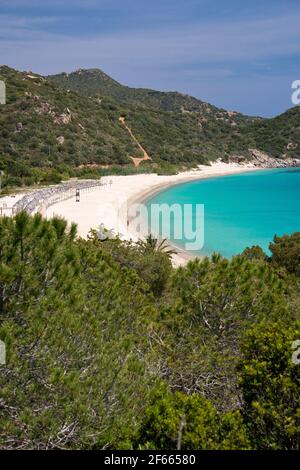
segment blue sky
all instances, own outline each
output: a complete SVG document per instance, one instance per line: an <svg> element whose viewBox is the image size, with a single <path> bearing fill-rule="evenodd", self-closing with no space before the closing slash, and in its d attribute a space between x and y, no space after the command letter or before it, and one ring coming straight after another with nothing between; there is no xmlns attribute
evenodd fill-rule
<svg viewBox="0 0 300 470"><path fill-rule="evenodd" d="M0 62L22 70L31 70L43 74L71 71L80 68L98 67L122 83L130 86L179 91L190 94L218 106L254 115L274 116L291 107L291 83L300 78L300 0L253 0L249 2L238 0L53 0L0 0Z"/></svg>

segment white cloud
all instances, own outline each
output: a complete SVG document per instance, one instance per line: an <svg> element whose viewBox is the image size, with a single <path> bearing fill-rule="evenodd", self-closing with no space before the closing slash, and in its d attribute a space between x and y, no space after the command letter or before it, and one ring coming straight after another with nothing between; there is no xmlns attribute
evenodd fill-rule
<svg viewBox="0 0 300 470"><path fill-rule="evenodd" d="M217 23L205 24L194 24L187 27L139 31L128 31L115 34L99 33L92 36L74 37L65 34L51 33L43 31L43 24L57 19L52 17L29 19L16 18L0 15L2 41L0 43L2 62L12 58L6 56L3 50L3 45L10 48L17 57L24 54L23 61L35 59L32 65L41 70L47 65L57 69L56 61L60 59L69 67L73 67L71 58L75 49L77 62L85 61L101 64L118 62L123 64L129 61L134 65L138 66L147 65L150 61L153 66L162 64L169 65L200 62L219 63L227 61L244 61L283 56L300 52L300 16L277 17L266 20L221 24ZM22 37L22 44L18 43Z"/></svg>
<svg viewBox="0 0 300 470"><path fill-rule="evenodd" d="M143 86L166 89L179 89L213 101L211 97L219 93L221 105L222 98L221 93L233 96L235 87L242 103L248 84L254 94L255 87L259 88L259 96L264 97L263 90L267 88L269 78L264 77L260 87L258 85L259 77L253 77L243 81L243 85L238 81L233 70L243 64L259 62L282 58L300 53L300 13L288 16L279 16L262 20L220 22L197 22L188 25L148 30L139 30L121 31L115 34L100 32L74 36L63 32L57 33L46 31L45 24L50 24L60 19L55 17L44 17L28 19L5 15L0 15L0 62L20 69L31 70L44 74L73 70L80 67L99 67L119 80L132 86ZM275 75L272 79L275 87L289 82L287 76L278 82ZM217 87L218 81L222 81L222 92L216 90L214 95L211 87ZM237 100L233 100L233 105L228 107L236 107ZM248 102L254 99L248 97Z"/></svg>

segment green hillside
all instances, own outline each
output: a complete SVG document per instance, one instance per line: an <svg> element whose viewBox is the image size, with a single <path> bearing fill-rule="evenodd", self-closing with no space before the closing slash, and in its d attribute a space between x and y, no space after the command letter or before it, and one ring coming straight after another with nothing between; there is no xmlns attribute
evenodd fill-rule
<svg viewBox="0 0 300 470"><path fill-rule="evenodd" d="M228 114L226 110L221 109L199 100L191 96L176 92L162 92L150 89L132 88L122 85L107 75L99 69L81 69L70 74L64 73L46 77L51 80L63 89L77 92L83 96L92 97L110 96L119 102L129 105L154 109L162 111L181 112L192 112L199 113L204 117L216 116L220 118L229 119L233 122L248 121L253 121L254 119L238 113Z"/></svg>
<svg viewBox="0 0 300 470"><path fill-rule="evenodd" d="M239 152L247 155L249 148L256 148L274 157L287 157L300 158L300 107L295 107L273 119L246 116L240 113L232 112L221 109L190 96L175 92L161 92L153 90L132 88L120 84L98 69L82 69L69 74L64 73L47 77L62 88L74 91L84 96L109 96L128 106L130 111L128 117L131 123L138 132L144 144L150 146L152 153L170 161L187 161L201 158L201 153L212 160L218 157L230 156ZM189 139L182 139L182 133L188 132Z"/></svg>
<svg viewBox="0 0 300 470"><path fill-rule="evenodd" d="M227 160L233 156L250 157L248 149L262 150L275 157L300 157L300 113L297 107L274 119L252 118L220 109L191 97L177 93L168 93L124 87L99 70L80 71L46 78L30 72L21 72L2 66L0 70L0 79L7 83L7 104L0 107L0 170L5 172L4 186L9 186L58 181L74 176L96 176L106 173L144 171L172 172L220 158ZM141 157L143 152L118 120L122 116L150 157L151 161L144 162L136 170L130 157Z"/></svg>
<svg viewBox="0 0 300 470"><path fill-rule="evenodd" d="M13 184L20 182L20 177L27 184L38 181L60 180L62 176L72 176L75 168L86 163L116 164L129 164L128 155L138 151L128 135L122 128L118 122L120 111L117 105L109 99L105 99L100 103L95 99L87 99L75 94L71 94L59 89L51 82L38 75L18 72L6 67L0 67L0 78L6 81L7 89L7 104L1 107L0 156L1 169L11 176L10 180Z"/></svg>
<svg viewBox="0 0 300 470"><path fill-rule="evenodd" d="M253 139L253 144L259 149L275 157L281 157L283 156L300 158L300 106L293 107L284 113L272 119L252 123L245 129L244 133L247 140Z"/></svg>

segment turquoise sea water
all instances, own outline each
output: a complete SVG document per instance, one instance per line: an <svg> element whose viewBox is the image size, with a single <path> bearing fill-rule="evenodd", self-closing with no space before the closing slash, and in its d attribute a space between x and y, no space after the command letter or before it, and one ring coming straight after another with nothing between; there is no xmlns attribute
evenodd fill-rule
<svg viewBox="0 0 300 470"><path fill-rule="evenodd" d="M200 255L209 255L216 251L229 258L243 251L248 246L259 245L269 254L268 247L275 234L279 235L290 234L296 231L300 231L300 168L291 169L273 169L196 181L175 186L161 192L147 201L148 209L153 204L176 204L192 204L194 209L197 204L204 204L204 247L194 253ZM183 222L176 217L162 227L151 225L151 231L164 237L171 228L171 240L177 245L184 248L187 241L184 237L180 240L174 240L174 226Z"/></svg>

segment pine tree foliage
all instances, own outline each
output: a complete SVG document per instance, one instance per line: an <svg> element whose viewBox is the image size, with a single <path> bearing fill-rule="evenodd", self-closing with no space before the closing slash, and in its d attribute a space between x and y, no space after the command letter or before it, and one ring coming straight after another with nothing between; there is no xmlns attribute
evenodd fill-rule
<svg viewBox="0 0 300 470"><path fill-rule="evenodd" d="M153 242L123 242L118 238L101 241L93 231L87 241L77 237L75 225L69 226L62 218L44 219L38 214L32 217L22 212L12 218L0 217L0 340L6 345L6 363L0 365L0 449L299 449L299 368L296 346L299 338L300 293L296 257L290 270L291 251L295 254L297 234L289 245L285 237L275 239L276 249L270 259L253 248L229 261L218 255L189 262L186 267L173 270L168 251Z"/></svg>

